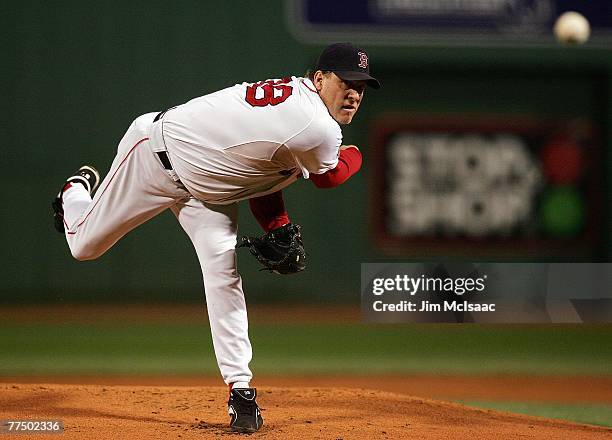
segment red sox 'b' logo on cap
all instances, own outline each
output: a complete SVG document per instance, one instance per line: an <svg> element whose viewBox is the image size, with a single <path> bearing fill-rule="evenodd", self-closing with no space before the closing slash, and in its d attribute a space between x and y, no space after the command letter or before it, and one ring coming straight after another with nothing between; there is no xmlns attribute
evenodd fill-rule
<svg viewBox="0 0 612 440"><path fill-rule="evenodd" d="M367 54L362 52L358 52L359 58L360 56L360 61L358 65L360 67L364 69L367 69L368 65L368 59Z"/></svg>

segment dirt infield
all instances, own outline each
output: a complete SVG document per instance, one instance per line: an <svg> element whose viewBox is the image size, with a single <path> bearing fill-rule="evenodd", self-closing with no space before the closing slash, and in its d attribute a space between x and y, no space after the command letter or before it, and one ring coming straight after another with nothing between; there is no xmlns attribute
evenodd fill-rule
<svg viewBox="0 0 612 440"><path fill-rule="evenodd" d="M595 403L608 404L612 403L612 376L587 377L581 376L534 376L496 375L460 376L416 374L412 375L351 375L347 376L329 375L284 376L280 375L269 376L257 375L253 384L260 388L276 387L297 388L307 387L369 389L439 400L491 400L533 402L549 402L578 404L583 403ZM0 377L0 383L88 385L162 386L213 387L224 386L220 375L210 376L97 376L26 376Z"/></svg>
<svg viewBox="0 0 612 440"><path fill-rule="evenodd" d="M612 429L472 408L456 404L379 391L336 388L296 388L264 387L258 399L265 418L265 427L251 437L271 439L375 439L451 439L468 437L472 439L517 438L542 439L560 438L575 439L609 439L612 435ZM0 384L0 404L3 419L62 419L66 430L61 439L96 439L104 438L147 439L201 439L234 436L227 427L225 404L227 393L225 387L188 387L33 384ZM56 438L60 437L40 435L35 438Z"/></svg>
<svg viewBox="0 0 612 440"><path fill-rule="evenodd" d="M254 384L261 391L259 400L265 419L263 430L251 436L271 439L454 439L469 436L469 440L506 438L549 439L595 439L612 438L612 429L467 407L444 400L491 400L607 404L612 402L612 376L451 376L427 374L401 375L349 375L286 376L257 374ZM65 422L65 433L60 436L19 436L14 438L56 439L202 439L238 436L229 431L225 409L227 393L220 376L36 376L0 377L0 419L59 419ZM19 323L106 323L111 326L121 323L201 323L205 316L204 306L115 305L101 306L62 305L58 306L25 306L0 308L0 322ZM354 307L262 306L249 309L250 321L257 323L301 322L308 323L359 323L359 309Z"/></svg>

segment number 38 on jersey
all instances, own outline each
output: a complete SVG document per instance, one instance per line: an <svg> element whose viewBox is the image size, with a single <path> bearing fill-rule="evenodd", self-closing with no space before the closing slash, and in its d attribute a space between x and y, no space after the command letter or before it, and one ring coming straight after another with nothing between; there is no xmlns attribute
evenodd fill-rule
<svg viewBox="0 0 612 440"><path fill-rule="evenodd" d="M264 107L269 105L274 106L283 102L293 93L293 87L289 84L291 81L291 77L287 77L277 80L267 80L254 83L247 87L245 99L247 103L254 107Z"/></svg>

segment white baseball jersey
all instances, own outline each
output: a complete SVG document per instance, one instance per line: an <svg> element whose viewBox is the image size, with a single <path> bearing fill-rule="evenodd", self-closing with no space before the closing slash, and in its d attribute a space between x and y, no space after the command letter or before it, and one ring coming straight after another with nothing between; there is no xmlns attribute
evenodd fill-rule
<svg viewBox="0 0 612 440"><path fill-rule="evenodd" d="M342 134L339 125L330 115L310 79L299 77L240 84L197 98L167 111L154 129L151 138L152 142L165 145L174 169L181 181L192 195L205 202L223 204L268 194L284 188L301 176L308 178L310 173L320 174L337 166Z"/></svg>
<svg viewBox="0 0 612 440"><path fill-rule="evenodd" d="M252 356L245 301L235 253L237 238L237 201L274 192L287 186L301 175L306 178L312 173L323 173L337 166L341 134L340 127L330 115L310 80L298 77L238 85L190 101L168 111L156 122L157 112L145 114L135 119L119 143L113 164L93 198L85 186L77 184L66 187L62 197L67 242L75 259L85 260L99 257L131 230L167 209L172 211L191 240L201 263L214 348L220 370L226 383L249 383L252 374L248 366ZM155 152L166 151L174 170L167 170Z"/></svg>

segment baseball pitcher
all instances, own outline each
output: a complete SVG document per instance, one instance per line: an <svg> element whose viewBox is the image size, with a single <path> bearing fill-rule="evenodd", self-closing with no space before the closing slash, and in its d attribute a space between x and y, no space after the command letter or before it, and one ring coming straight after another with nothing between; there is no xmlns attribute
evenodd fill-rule
<svg viewBox="0 0 612 440"><path fill-rule="evenodd" d="M247 247L268 271L284 274L299 272L306 267L305 252L299 225L291 223L283 201L282 190L299 178L310 179L318 188L331 188L343 183L359 170L363 159L357 146L343 146L340 125L349 124L361 105L366 85L379 89L380 83L370 75L368 53L348 43L336 43L323 50L314 69L304 77L291 77L239 84L192 100L165 111L145 114L135 119L119 143L117 153L109 172L101 183L98 170L86 164L66 180L52 204L56 229L65 235L71 254L78 260L91 260L99 257L132 229L167 209L171 210L194 245L203 273L207 306L216 358L223 378L230 390L228 409L232 431L256 432L264 423L256 399L256 389L250 386L252 375L249 366L252 357L244 295L235 257L236 247ZM248 200L251 211L265 232L261 237L247 237L237 240L237 202Z"/></svg>

